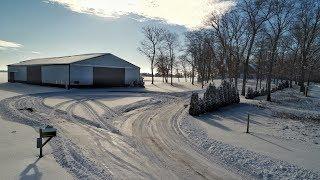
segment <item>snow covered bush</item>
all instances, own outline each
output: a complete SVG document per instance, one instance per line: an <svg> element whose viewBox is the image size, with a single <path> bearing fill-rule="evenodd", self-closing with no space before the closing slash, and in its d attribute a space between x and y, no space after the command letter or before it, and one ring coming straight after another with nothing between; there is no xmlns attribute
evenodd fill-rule
<svg viewBox="0 0 320 180"><path fill-rule="evenodd" d="M207 88L204 94L203 99L199 98L198 94L197 93L193 93L191 97L190 107L189 112L190 115L197 116L204 113L209 112L211 112L221 107L229 105L240 102L240 99L239 94L236 87L232 86L229 82L225 81L224 80L219 88L215 87L215 85L210 84Z"/></svg>
<svg viewBox="0 0 320 180"><path fill-rule="evenodd" d="M191 97L190 107L189 110L189 114L193 116L197 116L200 115L200 104L199 100L198 93L193 93Z"/></svg>
<svg viewBox="0 0 320 180"><path fill-rule="evenodd" d="M221 93L223 98L222 105L223 106L224 106L228 105L229 97L228 98L229 91L228 93L229 89L228 91L228 85L227 81L223 80L225 81L222 81L220 88L221 86Z"/></svg>
<svg viewBox="0 0 320 180"><path fill-rule="evenodd" d="M218 101L217 97L218 95L218 91L216 87L214 86L216 85L209 84L208 88L207 88L205 93L204 94L204 100L206 103L206 109L207 111L211 111L217 109L218 107Z"/></svg>
<svg viewBox="0 0 320 180"><path fill-rule="evenodd" d="M130 87L145 87L144 84L144 79L141 75L139 79L139 80L132 81L130 84Z"/></svg>
<svg viewBox="0 0 320 180"><path fill-rule="evenodd" d="M206 113L207 111L208 113L207 109L207 105L205 100L200 98L199 97L198 104L198 111L199 115L202 114Z"/></svg>
<svg viewBox="0 0 320 180"><path fill-rule="evenodd" d="M254 98L259 96L263 96L267 95L267 91L264 88L259 91L256 91L254 90L250 87L249 86L247 93L245 97L247 99L254 99ZM282 90L286 88L289 88L290 86L289 81L284 81L286 82L279 83L278 86L274 87L271 89L271 93L273 93L277 91L278 90Z"/></svg>
<svg viewBox="0 0 320 180"><path fill-rule="evenodd" d="M282 90L286 88L289 88L290 87L289 82L290 81L284 81L286 82L279 83L279 85L277 87L278 90Z"/></svg>
<svg viewBox="0 0 320 180"><path fill-rule="evenodd" d="M247 99L253 99L257 96L255 96L255 92L250 86L247 91L247 93L245 97Z"/></svg>
<svg viewBox="0 0 320 180"><path fill-rule="evenodd" d="M233 99L232 103L240 103L240 98L239 93L236 87L234 86L232 86L232 91L231 89L232 93L232 97Z"/></svg>
<svg viewBox="0 0 320 180"><path fill-rule="evenodd" d="M271 90L271 93L273 93L277 91L279 89L277 87L273 87Z"/></svg>
<svg viewBox="0 0 320 180"><path fill-rule="evenodd" d="M263 96L267 95L267 92L263 87L260 91L260 95Z"/></svg>

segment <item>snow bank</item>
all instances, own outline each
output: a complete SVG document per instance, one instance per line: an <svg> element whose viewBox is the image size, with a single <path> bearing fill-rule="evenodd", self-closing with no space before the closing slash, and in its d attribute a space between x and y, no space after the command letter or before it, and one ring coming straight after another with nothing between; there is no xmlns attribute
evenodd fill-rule
<svg viewBox="0 0 320 180"><path fill-rule="evenodd" d="M251 151L246 149L234 146L209 138L205 130L204 130L195 122L196 121L186 117L179 124L181 129L190 140L200 148L206 151L219 160L223 162L226 166L230 166L238 170L247 174L251 174L254 178L265 179L320 179L320 174L316 172L302 168L292 164L257 153Z"/></svg>

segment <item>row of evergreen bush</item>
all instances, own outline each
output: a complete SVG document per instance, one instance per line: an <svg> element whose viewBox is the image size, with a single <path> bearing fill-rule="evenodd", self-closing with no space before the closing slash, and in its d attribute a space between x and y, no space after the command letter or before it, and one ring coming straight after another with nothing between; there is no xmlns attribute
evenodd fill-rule
<svg viewBox="0 0 320 180"><path fill-rule="evenodd" d="M250 87L249 87L246 94L245 98L248 99L254 99L254 98L259 96L263 96L267 95L267 90L264 89L264 88L259 91L252 90L254 89ZM282 90L286 88L289 88L290 86L288 81L284 81L286 82L279 83L276 87L274 87L271 89L271 93L273 93L279 90Z"/></svg>
<svg viewBox="0 0 320 180"><path fill-rule="evenodd" d="M223 81L221 85L219 87L215 87L215 85L210 84L207 88L203 98L199 98L199 97L198 93L193 93L191 97L190 107L189 110L189 114L195 116L206 113L207 112L211 112L221 107L241 102L240 101L240 99L239 94L236 87L232 86L229 82L225 81Z"/></svg>
<svg viewBox="0 0 320 180"><path fill-rule="evenodd" d="M144 79L141 75L139 79L140 80L135 80L130 83L130 87L143 87L144 89L145 86Z"/></svg>

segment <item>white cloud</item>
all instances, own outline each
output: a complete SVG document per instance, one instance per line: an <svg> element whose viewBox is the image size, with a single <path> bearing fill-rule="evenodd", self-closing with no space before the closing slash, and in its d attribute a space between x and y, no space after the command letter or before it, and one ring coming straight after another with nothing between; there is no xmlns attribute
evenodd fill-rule
<svg viewBox="0 0 320 180"><path fill-rule="evenodd" d="M81 13L93 14L99 16L111 18L118 18L123 15L127 15L132 13L149 18L156 19L160 19L164 20L169 23L180 25L190 28L195 28L201 26L208 15L214 11L223 12L227 10L234 2L231 0L228 1L224 0L48 0L51 2L55 2L63 5L67 7L73 11Z"/></svg>
<svg viewBox="0 0 320 180"><path fill-rule="evenodd" d="M36 51L31 51L32 54L42 54L40 52Z"/></svg>
<svg viewBox="0 0 320 180"><path fill-rule="evenodd" d="M10 42L8 41L0 40L0 50L3 50L9 48L19 48L23 46L24 45L18 44L20 43Z"/></svg>

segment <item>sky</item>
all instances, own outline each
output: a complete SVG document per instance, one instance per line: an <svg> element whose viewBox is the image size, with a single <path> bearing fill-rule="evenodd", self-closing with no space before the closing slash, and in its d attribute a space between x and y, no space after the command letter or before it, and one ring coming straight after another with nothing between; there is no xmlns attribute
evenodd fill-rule
<svg viewBox="0 0 320 180"><path fill-rule="evenodd" d="M213 12L223 13L232 5L232 1L214 0L0 0L0 70L6 70L6 65L34 58L51 57L90 53L98 53L105 52L112 53L132 63L141 67L141 72L150 72L149 61L141 54L137 50L139 43L143 38L141 31L142 26L153 25L161 26L179 34L181 38L186 31L200 28L208 15Z"/></svg>

